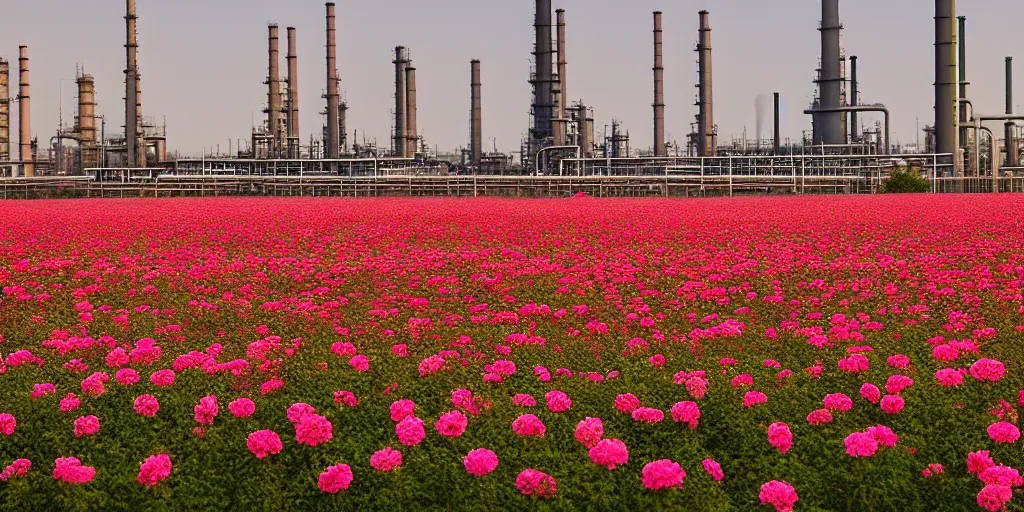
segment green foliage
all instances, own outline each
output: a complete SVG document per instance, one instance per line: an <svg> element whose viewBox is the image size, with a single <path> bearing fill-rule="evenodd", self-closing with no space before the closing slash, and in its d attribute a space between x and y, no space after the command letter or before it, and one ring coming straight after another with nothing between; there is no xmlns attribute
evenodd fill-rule
<svg viewBox="0 0 1024 512"><path fill-rule="evenodd" d="M889 177L882 184L881 193L888 194L911 193L926 193L930 191L930 185L928 181L921 177L919 173L912 169L895 169Z"/></svg>

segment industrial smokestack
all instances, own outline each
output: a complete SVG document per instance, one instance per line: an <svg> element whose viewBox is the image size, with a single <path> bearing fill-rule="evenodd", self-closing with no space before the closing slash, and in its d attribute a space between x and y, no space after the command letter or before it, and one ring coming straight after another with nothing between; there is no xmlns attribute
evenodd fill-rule
<svg viewBox="0 0 1024 512"><path fill-rule="evenodd" d="M535 95L534 116L534 133L539 140L553 135L552 123L553 113L553 88L552 67L551 0L536 0L535 27L535 35L536 39L534 52L536 67L534 82Z"/></svg>
<svg viewBox="0 0 1024 512"><path fill-rule="evenodd" d="M966 76L967 63L966 50L966 16L958 16L958 42L959 64L958 68L959 76L959 95L960 101L958 106L959 114L959 121L961 125L958 130L958 146L961 148L967 148L967 129L965 125L968 123L967 110L964 102L967 98L967 92L968 84Z"/></svg>
<svg viewBox="0 0 1024 512"><path fill-rule="evenodd" d="M288 97L289 101L287 123L288 128L287 133L290 158L298 158L298 147L300 135L299 126L299 107L297 57L296 30L294 27L287 27L287 38L288 52L287 56L288 76L287 80L288 86Z"/></svg>
<svg viewBox="0 0 1024 512"><path fill-rule="evenodd" d="M31 111L28 46L22 45L19 48L19 119L20 123L19 128L20 160L24 162L34 162L34 155L32 151L31 132ZM27 177L33 177L35 173L34 163L24 163L22 176Z"/></svg>
<svg viewBox="0 0 1024 512"><path fill-rule="evenodd" d="M557 108L555 116L556 121L553 125L554 139L554 145L558 146L565 145L566 133L566 110L567 102L569 97L567 93L567 58L566 47L567 43L566 32L565 12L564 9L556 9L556 16L557 34L556 34L558 58L557 65L557 69L559 85Z"/></svg>
<svg viewBox="0 0 1024 512"><path fill-rule="evenodd" d="M698 155L704 157L717 155L717 136L714 132L713 97L712 64L711 30L708 11L702 9L699 13L700 24L697 51L699 55L698 112L698 139L697 143Z"/></svg>
<svg viewBox="0 0 1024 512"><path fill-rule="evenodd" d="M1009 120L1005 125L1005 144L1006 152L1005 167L1017 167L1019 164L1014 129L1015 123ZM1005 60L1005 112L1008 116L1013 114L1013 68L1012 63L1013 57L1008 56Z"/></svg>
<svg viewBox="0 0 1024 512"><path fill-rule="evenodd" d="M654 151L656 157L667 157L667 150L665 142L665 118L664 85L663 46L662 12L658 11L654 13L654 99L653 107L654 111Z"/></svg>
<svg viewBox="0 0 1024 512"><path fill-rule="evenodd" d="M956 55L953 43L954 28L953 21L955 13L954 0L935 0L935 7L935 125L935 148L937 153L953 155L955 175L962 176L962 162L958 155L955 110Z"/></svg>
<svg viewBox="0 0 1024 512"><path fill-rule="evenodd" d="M9 76L10 70L8 61L0 57L0 162L11 160L10 145L10 97Z"/></svg>
<svg viewBox="0 0 1024 512"><path fill-rule="evenodd" d="M850 58L850 105L857 107L857 88L859 87L857 83L857 56L855 55ZM860 137L860 128L857 124L857 111L850 112L850 142L856 142Z"/></svg>
<svg viewBox="0 0 1024 512"><path fill-rule="evenodd" d="M416 115L416 99L415 68L411 66L411 62L405 67L406 105L405 109L406 117L406 128L405 132L406 152L406 156L410 158L414 158L417 150L417 146L416 142L418 133Z"/></svg>
<svg viewBox="0 0 1024 512"><path fill-rule="evenodd" d="M841 66L840 34L842 28L839 11L839 0L822 0L821 43L821 74L819 78L820 102L822 109L834 109L842 106L841 102L843 81ZM821 126L817 128L820 139L814 142L818 144L836 145L846 143L846 137L843 128L843 114L839 112L820 113L818 117Z"/></svg>
<svg viewBox="0 0 1024 512"><path fill-rule="evenodd" d="M774 154L778 156L781 152L780 108L780 92L774 92L774 113L773 144Z"/></svg>
<svg viewBox="0 0 1024 512"><path fill-rule="evenodd" d="M395 113L394 151L396 157L403 158L407 156L407 131L406 108L407 104L406 71L407 64L406 49L401 46L395 47L395 59L393 63L395 66L395 102L396 102Z"/></svg>
<svg viewBox="0 0 1024 512"><path fill-rule="evenodd" d="M327 137L325 153L327 158L334 159L339 158L339 105L340 101L339 90L339 81L336 58L336 41L335 2L326 2L327 35Z"/></svg>
<svg viewBox="0 0 1024 512"><path fill-rule="evenodd" d="M99 157L96 145L97 138L95 117L95 79L90 75L83 73L76 80L78 87L78 110L75 129L81 148L83 168L97 167Z"/></svg>
<svg viewBox="0 0 1024 512"><path fill-rule="evenodd" d="M477 169L480 166L482 154L482 110L480 60L471 60L471 139L470 144L471 162Z"/></svg>
<svg viewBox="0 0 1024 512"><path fill-rule="evenodd" d="M126 154L125 165L129 167L138 166L140 148L138 144L139 135L139 90L137 25L136 4L135 0L126 0L126 59L125 82L126 86L125 109L125 136Z"/></svg>
<svg viewBox="0 0 1024 512"><path fill-rule="evenodd" d="M268 93L268 128L269 134L272 138L272 144L271 151L272 157L277 158L281 156L282 143L281 124L281 89L279 67L279 31L276 22L268 25L269 37L269 49L268 54L269 58Z"/></svg>

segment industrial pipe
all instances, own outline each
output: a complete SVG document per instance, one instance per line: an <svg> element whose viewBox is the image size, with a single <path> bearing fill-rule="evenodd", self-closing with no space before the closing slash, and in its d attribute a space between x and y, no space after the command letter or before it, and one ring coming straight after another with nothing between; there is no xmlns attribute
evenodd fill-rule
<svg viewBox="0 0 1024 512"><path fill-rule="evenodd" d="M418 133L417 122L416 67L406 67L406 97L407 101L406 110L406 156L410 158L415 158L417 150Z"/></svg>
<svg viewBox="0 0 1024 512"><path fill-rule="evenodd" d="M953 41L954 30L953 21L955 15L954 0L935 0L935 143L936 153L953 155L953 163L956 176L963 176L963 165L958 156L957 131L956 127L957 121L955 113L956 56Z"/></svg>
<svg viewBox="0 0 1024 512"><path fill-rule="evenodd" d="M1015 123L1008 121L1005 125L1005 144L1006 158L1005 163L1007 167L1018 167L1018 152L1016 147L1016 143L1014 129ZM1013 114L1013 72L1012 63L1013 57L1008 56L1005 60L1005 110L1006 114Z"/></svg>
<svg viewBox="0 0 1024 512"><path fill-rule="evenodd" d="M287 56L288 76L287 80L288 84L288 97L289 99L287 125L288 125L287 135L290 145L291 141L295 141L296 147L294 148L289 147L290 157L298 158L298 141L300 137L298 80L296 31L295 27L287 27L287 38L288 52Z"/></svg>
<svg viewBox="0 0 1024 512"><path fill-rule="evenodd" d="M774 127L773 134L774 154L779 156L781 148L780 110L780 92L774 92Z"/></svg>
<svg viewBox="0 0 1024 512"><path fill-rule="evenodd" d="M858 56L850 56L851 66L851 106L858 106L858 95L859 89L857 69ZM851 138L850 142L854 144L859 137L859 130L857 112L855 111L850 113L850 121L851 125L850 130Z"/></svg>
<svg viewBox="0 0 1024 512"><path fill-rule="evenodd" d="M19 147L19 158L24 162L33 162L23 164L23 177L34 177L35 173L34 160L31 143L31 111L29 66L28 47L22 44L19 48Z"/></svg>
<svg viewBox="0 0 1024 512"><path fill-rule="evenodd" d="M279 29L276 23L268 24L269 40L268 56L269 60L268 73L268 133L272 138L271 153L272 158L281 158L282 141L280 115L282 110L281 105L280 77L279 68Z"/></svg>
<svg viewBox="0 0 1024 512"><path fill-rule="evenodd" d="M564 145L566 137L566 106L569 97L567 93L567 59L566 48L567 44L565 12L564 8L556 10L557 38L557 51L558 55L557 68L559 87L557 112L554 117L559 121L552 126L554 138L554 145Z"/></svg>
<svg viewBox="0 0 1024 512"><path fill-rule="evenodd" d="M327 106L327 137L325 155L330 159L335 159L339 157L339 105L340 101L339 90L339 82L336 53L336 35L335 2L326 2L327 41L327 90L326 94Z"/></svg>
<svg viewBox="0 0 1024 512"><path fill-rule="evenodd" d="M699 29L699 42L696 50L699 54L698 65L699 69L698 100L698 139L697 144L698 156L715 156L717 152L717 137L714 130L712 63L711 30L708 11L703 10L698 13L700 22Z"/></svg>
<svg viewBox="0 0 1024 512"><path fill-rule="evenodd" d="M654 148L655 156L660 157L668 156L665 141L665 117L664 84L663 43L662 20L662 12L654 12L654 101L653 105L654 111Z"/></svg>
<svg viewBox="0 0 1024 512"><path fill-rule="evenodd" d="M888 109L883 105L859 105L855 106L842 106L835 108L814 108L805 110L803 114L826 113L861 112L881 112L884 114L885 136L884 154L890 154L890 114Z"/></svg>
<svg viewBox="0 0 1024 512"><path fill-rule="evenodd" d="M406 52L404 46L397 46L395 49L395 59L393 63L395 67L395 112L394 151L396 157L403 158L407 157L407 128L406 111L407 101L406 97L407 91L405 80L406 80L406 70L407 65Z"/></svg>
<svg viewBox="0 0 1024 512"><path fill-rule="evenodd" d="M958 147L965 148L967 144L967 133L966 128L962 128L962 124L968 122L969 118L964 108L964 103L967 98L967 88L968 86L967 78L966 30L966 16L958 16L958 29L957 48L959 56L958 61L958 78L959 88L958 95L959 101L958 105L959 117L958 121L961 125L958 131Z"/></svg>
<svg viewBox="0 0 1024 512"><path fill-rule="evenodd" d="M126 0L126 57L125 84L126 88L125 107L125 127L126 157L125 161L127 166L138 166L138 154L140 150L137 143L139 136L139 127L138 123L139 113L138 103L139 99L138 89L139 85L138 74L138 56L136 0Z"/></svg>
<svg viewBox="0 0 1024 512"><path fill-rule="evenodd" d="M576 159L581 159L581 148L578 146L564 145L566 146L551 146L540 149L536 154L535 163L535 170L539 175L541 171L541 157L544 153L556 150L571 149L576 149Z"/></svg>
<svg viewBox="0 0 1024 512"><path fill-rule="evenodd" d="M480 61L474 59L471 62L471 137L470 145L472 163L475 167L479 168L482 156L482 110Z"/></svg>

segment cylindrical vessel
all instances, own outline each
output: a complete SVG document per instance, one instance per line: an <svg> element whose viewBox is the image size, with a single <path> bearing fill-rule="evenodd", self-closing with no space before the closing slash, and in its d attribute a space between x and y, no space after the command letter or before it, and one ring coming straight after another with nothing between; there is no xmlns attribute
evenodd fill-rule
<svg viewBox="0 0 1024 512"><path fill-rule="evenodd" d="M418 136L417 119L416 88L416 67L406 67L406 97L407 101L406 124L406 156L412 158L416 157Z"/></svg>
<svg viewBox="0 0 1024 512"><path fill-rule="evenodd" d="M326 158L335 159L339 157L339 119L338 115L340 98L339 93L339 83L336 54L336 39L335 2L326 2L327 41L327 138L325 152Z"/></svg>
<svg viewBox="0 0 1024 512"><path fill-rule="evenodd" d="M665 142L665 119L664 86L663 45L662 20L662 12L654 12L654 101L653 105L654 113L654 146L655 156L660 157L668 156Z"/></svg>
<svg viewBox="0 0 1024 512"><path fill-rule="evenodd" d="M479 60L471 60L471 67L471 145L470 149L471 155L471 161L474 166L479 167L482 155L482 106L481 91L482 87L481 80L481 69Z"/></svg>
<svg viewBox="0 0 1024 512"><path fill-rule="evenodd" d="M27 162L23 164L23 176L32 178L35 174L34 161L31 140L31 110L29 68L28 46L22 45L19 49L19 154L20 161Z"/></svg>

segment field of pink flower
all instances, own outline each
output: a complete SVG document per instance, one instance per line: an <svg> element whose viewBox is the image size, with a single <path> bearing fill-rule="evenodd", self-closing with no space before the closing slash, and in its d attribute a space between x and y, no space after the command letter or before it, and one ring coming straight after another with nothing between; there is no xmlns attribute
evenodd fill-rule
<svg viewBox="0 0 1024 512"><path fill-rule="evenodd" d="M694 200L301 199L113 200L1 202L0 211L0 500L2 509L48 510L527 510L1024 510L1020 413L1024 403L1024 197L1004 196L821 197Z"/></svg>

